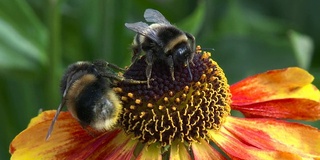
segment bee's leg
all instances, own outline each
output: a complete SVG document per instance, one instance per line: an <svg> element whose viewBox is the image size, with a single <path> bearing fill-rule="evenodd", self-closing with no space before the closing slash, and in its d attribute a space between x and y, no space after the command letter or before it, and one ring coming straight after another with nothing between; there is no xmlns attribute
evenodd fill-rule
<svg viewBox="0 0 320 160"><path fill-rule="evenodd" d="M122 68L114 64L110 63L107 62L107 67L121 71L123 71L123 72L127 70L127 69Z"/></svg>
<svg viewBox="0 0 320 160"><path fill-rule="evenodd" d="M142 38L138 35L137 34L134 38L134 43L133 41L132 47L133 55L131 59L131 63L133 63L137 61L140 56L140 55L142 51L141 43L140 42L140 38Z"/></svg>
<svg viewBox="0 0 320 160"><path fill-rule="evenodd" d="M144 84L148 82L146 81L137 80L131 79L126 79L125 77L121 76L111 73L103 73L101 74L104 78L105 77L116 80L121 82L135 84Z"/></svg>
<svg viewBox="0 0 320 160"><path fill-rule="evenodd" d="M196 51L196 46L195 37L192 35L186 32L185 33L190 42L191 48L191 49L193 53L191 53L191 55L189 59L189 63L193 63L191 64L195 65L193 62L193 58ZM188 63L187 65L189 65Z"/></svg>
<svg viewBox="0 0 320 160"><path fill-rule="evenodd" d="M142 51L142 47L140 37L141 39L141 36L137 34L134 38L131 48L132 52L131 63L128 67L125 68L130 68L136 61L140 59Z"/></svg>
<svg viewBox="0 0 320 160"><path fill-rule="evenodd" d="M188 60L188 65L187 63L188 67L190 62L194 67L195 65L193 61L194 55L196 53L192 53L190 56L190 58Z"/></svg>
<svg viewBox="0 0 320 160"><path fill-rule="evenodd" d="M130 65L125 68L128 69L140 58L140 54L133 54L133 55L131 59L131 64Z"/></svg>
<svg viewBox="0 0 320 160"><path fill-rule="evenodd" d="M166 59L168 66L169 64L169 69L171 74L172 80L175 81L174 72L174 64L173 59L171 54L167 59L167 61Z"/></svg>
<svg viewBox="0 0 320 160"><path fill-rule="evenodd" d="M80 122L79 122L82 127L90 136L94 137L98 136L96 134L89 129L88 130L88 125L84 124Z"/></svg>
<svg viewBox="0 0 320 160"><path fill-rule="evenodd" d="M132 59L131 57L131 62L130 66L133 64L139 59L140 55L141 54L133 54Z"/></svg>
<svg viewBox="0 0 320 160"><path fill-rule="evenodd" d="M147 84L148 88L150 88L150 81L152 70L153 60L154 62L153 57L153 52L150 51L146 53L146 58L145 60L147 64L146 70Z"/></svg>
<svg viewBox="0 0 320 160"><path fill-rule="evenodd" d="M97 60L93 62L94 65L102 69L104 69L108 67L109 68L121 71L125 71L127 70L116 65L103 60Z"/></svg>
<svg viewBox="0 0 320 160"><path fill-rule="evenodd" d="M195 51L196 50L195 37L192 35L186 32L185 33L187 37L190 41L191 43L191 47L192 51Z"/></svg>
<svg viewBox="0 0 320 160"><path fill-rule="evenodd" d="M141 36L138 34L136 34L134 38L132 44L132 48L131 46L133 53L133 55L131 61L132 63L136 61L138 57L142 50L141 40L140 42Z"/></svg>
<svg viewBox="0 0 320 160"><path fill-rule="evenodd" d="M143 81L131 79L127 79L123 78L121 81L125 83L138 84L144 84L149 82L147 81Z"/></svg>
<svg viewBox="0 0 320 160"><path fill-rule="evenodd" d="M187 60L187 68L189 73L190 79L191 81L193 78L190 68L189 64L189 60Z"/></svg>

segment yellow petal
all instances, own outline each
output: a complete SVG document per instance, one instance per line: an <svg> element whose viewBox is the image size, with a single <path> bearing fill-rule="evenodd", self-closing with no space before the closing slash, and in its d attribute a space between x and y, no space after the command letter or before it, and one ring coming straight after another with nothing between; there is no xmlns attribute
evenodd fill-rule
<svg viewBox="0 0 320 160"><path fill-rule="evenodd" d="M302 157L315 158L320 158L320 131L315 128L301 124L269 119L262 119L256 118L252 119L248 118L236 118L231 116L227 118L227 119L223 127L233 134L244 143L249 144L256 147L261 149L272 150L297 154Z"/></svg>
<svg viewBox="0 0 320 160"><path fill-rule="evenodd" d="M188 152L184 143L179 141L180 140L177 140L173 142L171 146L170 155L170 160L191 160L191 158L189 152Z"/></svg>
<svg viewBox="0 0 320 160"><path fill-rule="evenodd" d="M29 127L15 137L10 146L10 152L12 155L11 159L86 159L90 158L112 156L116 153L118 157L132 157L132 153L134 148L134 144L132 144L131 137L125 134L120 130L116 130L108 132L96 133L94 137L82 128L77 121L73 118L69 112L61 112L56 123L50 138L46 142L45 138L53 117L55 115L55 111L46 111L31 120Z"/></svg>
<svg viewBox="0 0 320 160"><path fill-rule="evenodd" d="M160 146L159 148L159 144L155 143L150 145L145 145L145 146L137 158L137 159L142 160L162 160L161 151Z"/></svg>
<svg viewBox="0 0 320 160"><path fill-rule="evenodd" d="M318 102L320 101L320 93L318 89L310 83L313 81L314 77L304 70L296 67L291 68L282 69L278 70L274 70L252 76L245 79L237 83L230 86L230 88L232 95L232 105L242 105L268 101L273 100L285 99L290 98L296 98L307 99L312 100Z"/></svg>
<svg viewBox="0 0 320 160"><path fill-rule="evenodd" d="M286 152L277 151L261 149L245 144L230 133L224 128L220 128L222 129L220 131L216 131L210 130L208 135L220 148L224 150L226 154L230 156L232 159L253 160L279 160L277 159L286 160L299 160L302 158L298 155Z"/></svg>
<svg viewBox="0 0 320 160"><path fill-rule="evenodd" d="M12 155L11 159L32 159L36 158L49 159L54 157L58 158L62 154L64 154L67 149L75 145L79 145L84 141L75 141L77 136L82 137L82 140L86 141L90 141L92 137L82 129L78 122L69 114L62 112L59 117L54 129L51 135L51 138L46 142L45 138L52 119L55 113L54 111L46 111L48 112L43 112L38 116L32 119L27 129L23 131L15 137L10 146L10 152Z"/></svg>
<svg viewBox="0 0 320 160"><path fill-rule="evenodd" d="M200 143L193 143L192 146L192 150L194 155L194 159L197 160L207 160L211 159L216 160L225 160L225 157L212 147L212 146L202 139L200 139Z"/></svg>

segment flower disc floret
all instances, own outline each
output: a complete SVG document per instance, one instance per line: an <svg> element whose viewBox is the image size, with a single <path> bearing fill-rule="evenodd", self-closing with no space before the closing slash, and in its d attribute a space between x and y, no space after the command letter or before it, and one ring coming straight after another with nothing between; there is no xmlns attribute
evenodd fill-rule
<svg viewBox="0 0 320 160"><path fill-rule="evenodd" d="M158 142L163 146L170 145L175 139L191 144L191 142L197 141L201 138L207 139L207 130L212 129L219 130L225 119L230 113L230 108L231 98L228 83L222 70L217 63L210 59L210 53L204 52L202 55L201 52L197 52L190 66L191 72L193 75L191 80L187 67L175 67L175 80L173 81L170 74L168 66L160 61L153 64L152 79L149 89L146 84L137 84L119 83L115 89L120 96L123 103L123 114L121 115L119 123L127 133L133 133L134 137L145 143L151 144ZM146 65L144 57L143 57L135 63L125 72L124 77L139 80L146 80L145 71Z"/></svg>

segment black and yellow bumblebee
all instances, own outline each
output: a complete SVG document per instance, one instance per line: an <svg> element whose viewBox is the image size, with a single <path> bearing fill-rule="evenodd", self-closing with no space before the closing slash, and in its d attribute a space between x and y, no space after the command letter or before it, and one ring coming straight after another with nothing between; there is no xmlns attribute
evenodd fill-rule
<svg viewBox="0 0 320 160"><path fill-rule="evenodd" d="M146 74L148 87L150 87L149 82L151 77L152 67L154 61L159 60L164 60L169 67L169 70L171 74L172 80L175 80L174 73L174 66L187 66L191 80L192 78L192 74L190 70L189 63L194 63L192 62L195 52L195 40L194 36L190 34L179 29L170 23L159 11L152 9L147 9L144 13L144 17L147 22L152 22L151 26L143 22L129 23L125 23L125 25L128 29L132 30L138 34L134 38L132 46L133 50L133 54L132 61L133 63L139 58L142 51L144 51L146 56L146 61L147 65L146 70Z"/></svg>
<svg viewBox="0 0 320 160"><path fill-rule="evenodd" d="M90 126L97 130L106 130L111 129L115 126L122 111L122 104L118 97L112 88L114 81L118 81L137 84L147 83L145 81L141 81L130 79L126 79L123 77L116 74L113 69L124 71L122 68L104 61L98 61L94 62L77 62L69 66L64 75L61 81L61 85L60 87L62 95L62 101L57 110L47 134L46 139L50 137L52 130L62 108L66 106L73 117L79 121L83 128Z"/></svg>

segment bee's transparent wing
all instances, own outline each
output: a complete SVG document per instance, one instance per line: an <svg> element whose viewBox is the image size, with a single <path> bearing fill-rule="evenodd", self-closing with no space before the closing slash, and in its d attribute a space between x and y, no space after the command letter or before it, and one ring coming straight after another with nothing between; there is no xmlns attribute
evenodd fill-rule
<svg viewBox="0 0 320 160"><path fill-rule="evenodd" d="M160 23L166 24L167 25L171 25L169 21L158 11L153 9L146 9L146 11L144 13L144 17L147 22Z"/></svg>
<svg viewBox="0 0 320 160"><path fill-rule="evenodd" d="M156 42L158 45L162 46L162 44L158 37L156 33L157 33L157 32L153 30L153 29L149 27L149 25L143 22L137 22L135 23L125 23L125 25L127 28L132 30L139 34L140 34L149 38Z"/></svg>

